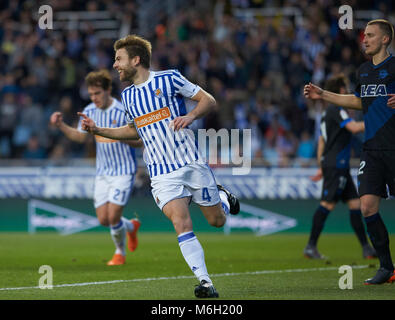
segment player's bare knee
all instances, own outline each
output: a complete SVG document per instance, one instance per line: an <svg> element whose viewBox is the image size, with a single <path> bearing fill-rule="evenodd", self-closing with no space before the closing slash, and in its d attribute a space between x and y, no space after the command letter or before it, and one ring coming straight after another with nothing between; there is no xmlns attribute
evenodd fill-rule
<svg viewBox="0 0 395 320"><path fill-rule="evenodd" d="M120 222L122 215L123 207L119 205L111 203L110 203L108 207L108 218L110 225L118 225Z"/></svg>
<svg viewBox="0 0 395 320"><path fill-rule="evenodd" d="M215 226L216 227L218 227L219 228L224 226L226 222L226 216L227 215L223 214L219 216L218 216L216 220L217 222Z"/></svg>
<svg viewBox="0 0 395 320"><path fill-rule="evenodd" d="M108 220L109 220L109 224L115 226L113 225L118 225L120 221L120 217L116 215L112 216L110 216Z"/></svg>
<svg viewBox="0 0 395 320"><path fill-rule="evenodd" d="M352 199L347 202L349 203L347 203L350 210L359 210L361 207L360 200L358 199Z"/></svg>
<svg viewBox="0 0 395 320"><path fill-rule="evenodd" d="M122 216L122 212L121 212L117 210L110 210L108 216L108 220L110 225L118 225L120 222Z"/></svg>
<svg viewBox="0 0 395 320"><path fill-rule="evenodd" d="M217 227L219 228L224 226L226 222L226 219L225 214L224 216L220 218L217 220L217 224L214 226Z"/></svg>
<svg viewBox="0 0 395 320"><path fill-rule="evenodd" d="M331 211L333 211L336 205L336 203L335 202L321 201L320 204L322 206L328 210Z"/></svg>
<svg viewBox="0 0 395 320"><path fill-rule="evenodd" d="M109 221L107 217L98 217L98 220L101 225L104 226L108 227L109 225Z"/></svg>
<svg viewBox="0 0 395 320"><path fill-rule="evenodd" d="M378 212L379 208L380 198L379 196L365 195L363 196L362 196L360 200L361 204L361 211L364 217L367 217L372 215Z"/></svg>
<svg viewBox="0 0 395 320"><path fill-rule="evenodd" d="M378 212L378 208L370 203L368 202L361 202L361 212L364 217L367 217L372 215Z"/></svg>
<svg viewBox="0 0 395 320"><path fill-rule="evenodd" d="M224 226L224 225L226 221L226 217L224 213L220 213L222 214L213 215L207 218L208 222L211 226L219 228Z"/></svg>
<svg viewBox="0 0 395 320"><path fill-rule="evenodd" d="M189 219L184 218L180 217L172 217L171 221L172 221L174 228L177 234L178 234L193 230L192 229L192 221Z"/></svg>
<svg viewBox="0 0 395 320"><path fill-rule="evenodd" d="M373 206L372 206L368 203L361 203L361 212L364 217L367 217L376 213L378 213L377 212Z"/></svg>

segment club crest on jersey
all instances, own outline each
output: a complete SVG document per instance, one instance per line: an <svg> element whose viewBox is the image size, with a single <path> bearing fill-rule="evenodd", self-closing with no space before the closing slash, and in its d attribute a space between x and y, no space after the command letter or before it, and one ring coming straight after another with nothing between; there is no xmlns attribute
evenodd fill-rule
<svg viewBox="0 0 395 320"><path fill-rule="evenodd" d="M380 70L379 74L379 78L382 79L383 79L389 75L388 71L384 69L383 69L381 70Z"/></svg>
<svg viewBox="0 0 395 320"><path fill-rule="evenodd" d="M112 125L116 125L116 123L117 123L115 119L112 120Z"/></svg>
<svg viewBox="0 0 395 320"><path fill-rule="evenodd" d="M162 98L163 96L163 94L160 88L156 89L155 88L154 93L156 98Z"/></svg>
<svg viewBox="0 0 395 320"><path fill-rule="evenodd" d="M383 96L387 96L386 87L384 84L377 85L375 84L370 84L366 85L361 85L361 97L372 97Z"/></svg>

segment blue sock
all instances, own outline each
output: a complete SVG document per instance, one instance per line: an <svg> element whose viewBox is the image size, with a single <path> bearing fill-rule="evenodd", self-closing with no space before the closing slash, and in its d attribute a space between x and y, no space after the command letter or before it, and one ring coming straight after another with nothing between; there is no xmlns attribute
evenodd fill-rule
<svg viewBox="0 0 395 320"><path fill-rule="evenodd" d="M357 210L349 210L350 214L350 222L353 229L361 245L364 246L368 244L368 243L363 222L362 218L362 214L360 210L359 209Z"/></svg>
<svg viewBox="0 0 395 320"><path fill-rule="evenodd" d="M313 217L312 229L311 230L309 241L308 240L309 245L316 246L317 244L318 239L323 229L326 220L330 212L328 209L320 205L316 210Z"/></svg>
<svg viewBox="0 0 395 320"><path fill-rule="evenodd" d="M393 272L394 268L389 247L389 237L388 232L384 223L379 213L377 213L367 217L365 217L365 220L369 237L375 249L380 262L380 267L384 268Z"/></svg>

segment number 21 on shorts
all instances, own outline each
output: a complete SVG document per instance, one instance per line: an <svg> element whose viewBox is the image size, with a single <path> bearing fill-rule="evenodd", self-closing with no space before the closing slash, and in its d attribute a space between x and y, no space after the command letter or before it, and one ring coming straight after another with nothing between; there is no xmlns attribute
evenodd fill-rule
<svg viewBox="0 0 395 320"><path fill-rule="evenodd" d="M211 198L208 191L208 188L204 187L203 189L202 187L202 200L209 202L211 202Z"/></svg>
<svg viewBox="0 0 395 320"><path fill-rule="evenodd" d="M113 199L117 201L122 201L122 203L125 199L126 191L122 191L119 189L115 189L115 193L113 197ZM122 197L121 198L121 199L118 198Z"/></svg>

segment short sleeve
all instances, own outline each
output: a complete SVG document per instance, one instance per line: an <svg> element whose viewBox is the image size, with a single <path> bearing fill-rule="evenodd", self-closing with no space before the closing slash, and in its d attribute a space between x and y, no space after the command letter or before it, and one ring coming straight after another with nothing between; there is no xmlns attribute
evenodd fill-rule
<svg viewBox="0 0 395 320"><path fill-rule="evenodd" d="M172 74L172 83L174 87L175 91L176 94L180 94L185 97L190 98L191 98L197 94L200 90L201 89L198 85L194 84L185 78L178 70L174 70Z"/></svg>
<svg viewBox="0 0 395 320"><path fill-rule="evenodd" d="M343 128L347 125L346 124L352 121L353 121L353 119L349 117L348 113L343 109L341 107L338 111L338 118L337 116L338 122L340 127Z"/></svg>

